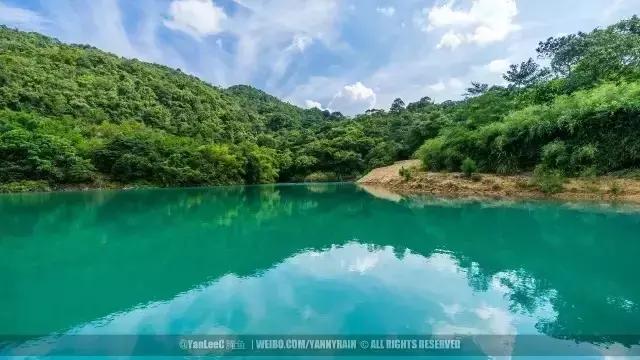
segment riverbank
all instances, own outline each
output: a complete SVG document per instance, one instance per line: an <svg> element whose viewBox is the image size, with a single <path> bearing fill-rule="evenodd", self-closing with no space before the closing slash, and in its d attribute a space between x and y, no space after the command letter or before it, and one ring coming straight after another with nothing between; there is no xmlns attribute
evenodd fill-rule
<svg viewBox="0 0 640 360"><path fill-rule="evenodd" d="M428 172L420 170L420 160L406 160L386 167L376 168L357 181L359 184L382 189L398 194L424 194L447 197L526 199L552 199L574 201L612 201L640 203L640 180L609 177L599 177L587 179L570 178L565 181L560 192L552 194L545 194L532 184L531 177L527 174L507 176L491 174L478 174L471 178L466 178L459 173L450 173ZM406 177L401 176L399 171L403 168L409 171Z"/></svg>
<svg viewBox="0 0 640 360"><path fill-rule="evenodd" d="M147 188L156 188L157 186L141 184L128 184L104 181L90 183L74 184L60 184L52 185L45 181L35 181L27 180L0 184L0 194L24 193L43 192L61 192L99 190L125 190Z"/></svg>
<svg viewBox="0 0 640 360"><path fill-rule="evenodd" d="M597 177L589 179L570 178L565 181L560 192L552 194L544 194L532 181L531 176L526 174L507 176L491 174L476 174L471 178L466 178L460 173L425 172L420 169L421 165L419 160L404 160L389 166L374 169L355 182L367 188L368 192L374 192L376 196L395 201L401 200L404 195L420 194L448 198L511 199L552 199L566 201L588 201L621 202L640 204L640 180L616 177ZM0 193L55 192L99 190L125 190L160 187L149 184L126 184L102 180L94 183L76 184L60 184L53 187L44 181L23 181L5 184L0 184ZM401 168L408 170L404 176L400 175Z"/></svg>
<svg viewBox="0 0 640 360"><path fill-rule="evenodd" d="M248 186L273 186L296 185L313 185L317 188L317 186L340 183L344 184L348 183L351 184L355 181L311 181L289 182L270 183L260 184L231 184L209 185L173 186L163 186L151 184L106 182L77 184L58 184L53 186L44 181L23 181L0 184L0 195L7 194L36 193L75 192L103 190L120 190L125 191L129 190L150 189L176 189L180 188L187 189L219 187Z"/></svg>

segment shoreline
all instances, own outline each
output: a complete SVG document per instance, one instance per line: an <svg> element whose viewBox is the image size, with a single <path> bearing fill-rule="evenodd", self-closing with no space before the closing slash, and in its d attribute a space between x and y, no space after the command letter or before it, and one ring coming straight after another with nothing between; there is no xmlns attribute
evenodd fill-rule
<svg viewBox="0 0 640 360"><path fill-rule="evenodd" d="M47 194L64 193L81 192L104 191L120 191L141 190L182 189L200 189L213 188L236 187L240 186L244 187L265 186L291 186L314 185L337 184L356 184L356 181L328 181L326 182L286 182L255 184L234 184L210 185L170 186L146 185L138 185L110 183L107 185L86 184L68 185L60 185L56 187L46 187L48 188L20 191L0 191L0 196L7 195L32 194Z"/></svg>
<svg viewBox="0 0 640 360"><path fill-rule="evenodd" d="M359 186L376 196L398 202L403 197L415 195L425 195L448 199L507 200L548 200L566 202L576 201L581 202L622 203L640 204L640 180L603 176L590 179L569 178L565 181L562 192L546 194L529 184L531 177L525 174L513 175L477 174L474 179L466 178L460 173L428 172L420 170L420 160L406 160L397 162L391 165L374 169L356 181L348 181ZM43 187L10 191L0 191L0 195L44 193L57 193L103 191L122 191L146 189L183 189L238 186L255 186L239 184L191 186L174 186L168 187L143 184L125 184L113 182L107 182L88 184L66 184L55 186L50 186L44 182L40 182ZM285 183L257 184L255 185L296 185L337 183L335 182L289 182ZM401 168L410 169L412 174L410 179L404 179L399 173ZM614 183L618 190L614 192L611 187Z"/></svg>
<svg viewBox="0 0 640 360"><path fill-rule="evenodd" d="M392 165L375 169L357 181L357 184L372 188L376 191L381 191L400 196L405 195L428 195L447 198L462 198L520 200L545 200L602 202L612 203L616 202L640 204L640 180L609 177L605 176L588 179L568 178L564 184L562 191L552 194L546 194L529 184L531 177L527 175L511 175L479 174L473 179L465 178L459 173L426 172L419 169L421 164L418 160L408 160L398 162ZM400 168L411 169L411 179L405 179L399 175Z"/></svg>

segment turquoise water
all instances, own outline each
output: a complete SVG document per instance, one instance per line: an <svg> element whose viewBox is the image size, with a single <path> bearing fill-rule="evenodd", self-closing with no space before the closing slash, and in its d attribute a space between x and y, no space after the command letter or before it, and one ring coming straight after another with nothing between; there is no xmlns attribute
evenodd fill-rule
<svg viewBox="0 0 640 360"><path fill-rule="evenodd" d="M562 346L577 346L599 356L613 350L621 354L639 354L637 345L640 338L640 285L639 276L640 235L640 213L630 208L546 203L448 201L423 198L401 199L376 192L377 197L351 184L297 185L6 195L0 197L0 335L39 337L54 334L421 334L537 335Z"/></svg>

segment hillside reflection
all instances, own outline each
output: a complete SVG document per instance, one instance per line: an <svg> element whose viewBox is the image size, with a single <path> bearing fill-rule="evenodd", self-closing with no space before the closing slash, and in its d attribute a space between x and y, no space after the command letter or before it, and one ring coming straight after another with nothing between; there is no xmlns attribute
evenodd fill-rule
<svg viewBox="0 0 640 360"><path fill-rule="evenodd" d="M53 332L95 330L97 321L104 331L177 333L184 332L381 333L484 333L489 334L542 333L555 338L602 343L638 344L640 337L621 336L640 334L640 285L636 265L640 247L640 217L637 213L539 203L496 204L477 202L466 203L416 200L382 201L350 185L309 185L51 194L1 196L0 203L0 282L6 293L0 299L0 324L1 334L47 334Z"/></svg>

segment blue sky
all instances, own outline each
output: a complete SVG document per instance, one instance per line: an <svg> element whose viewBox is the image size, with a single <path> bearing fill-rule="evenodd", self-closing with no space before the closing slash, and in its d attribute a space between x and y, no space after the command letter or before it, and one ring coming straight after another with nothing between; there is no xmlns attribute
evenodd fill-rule
<svg viewBox="0 0 640 360"><path fill-rule="evenodd" d="M250 84L297 105L305 107L315 106L354 115L369 108L387 108L396 96L409 103L427 95L439 101L459 98L470 81L501 83L501 75L509 65L533 56L537 42L548 37L606 25L640 12L640 0L283 0L0 0L0 23L21 29L37 31L73 43L86 43L117 54L176 67L221 87L237 84Z"/></svg>

